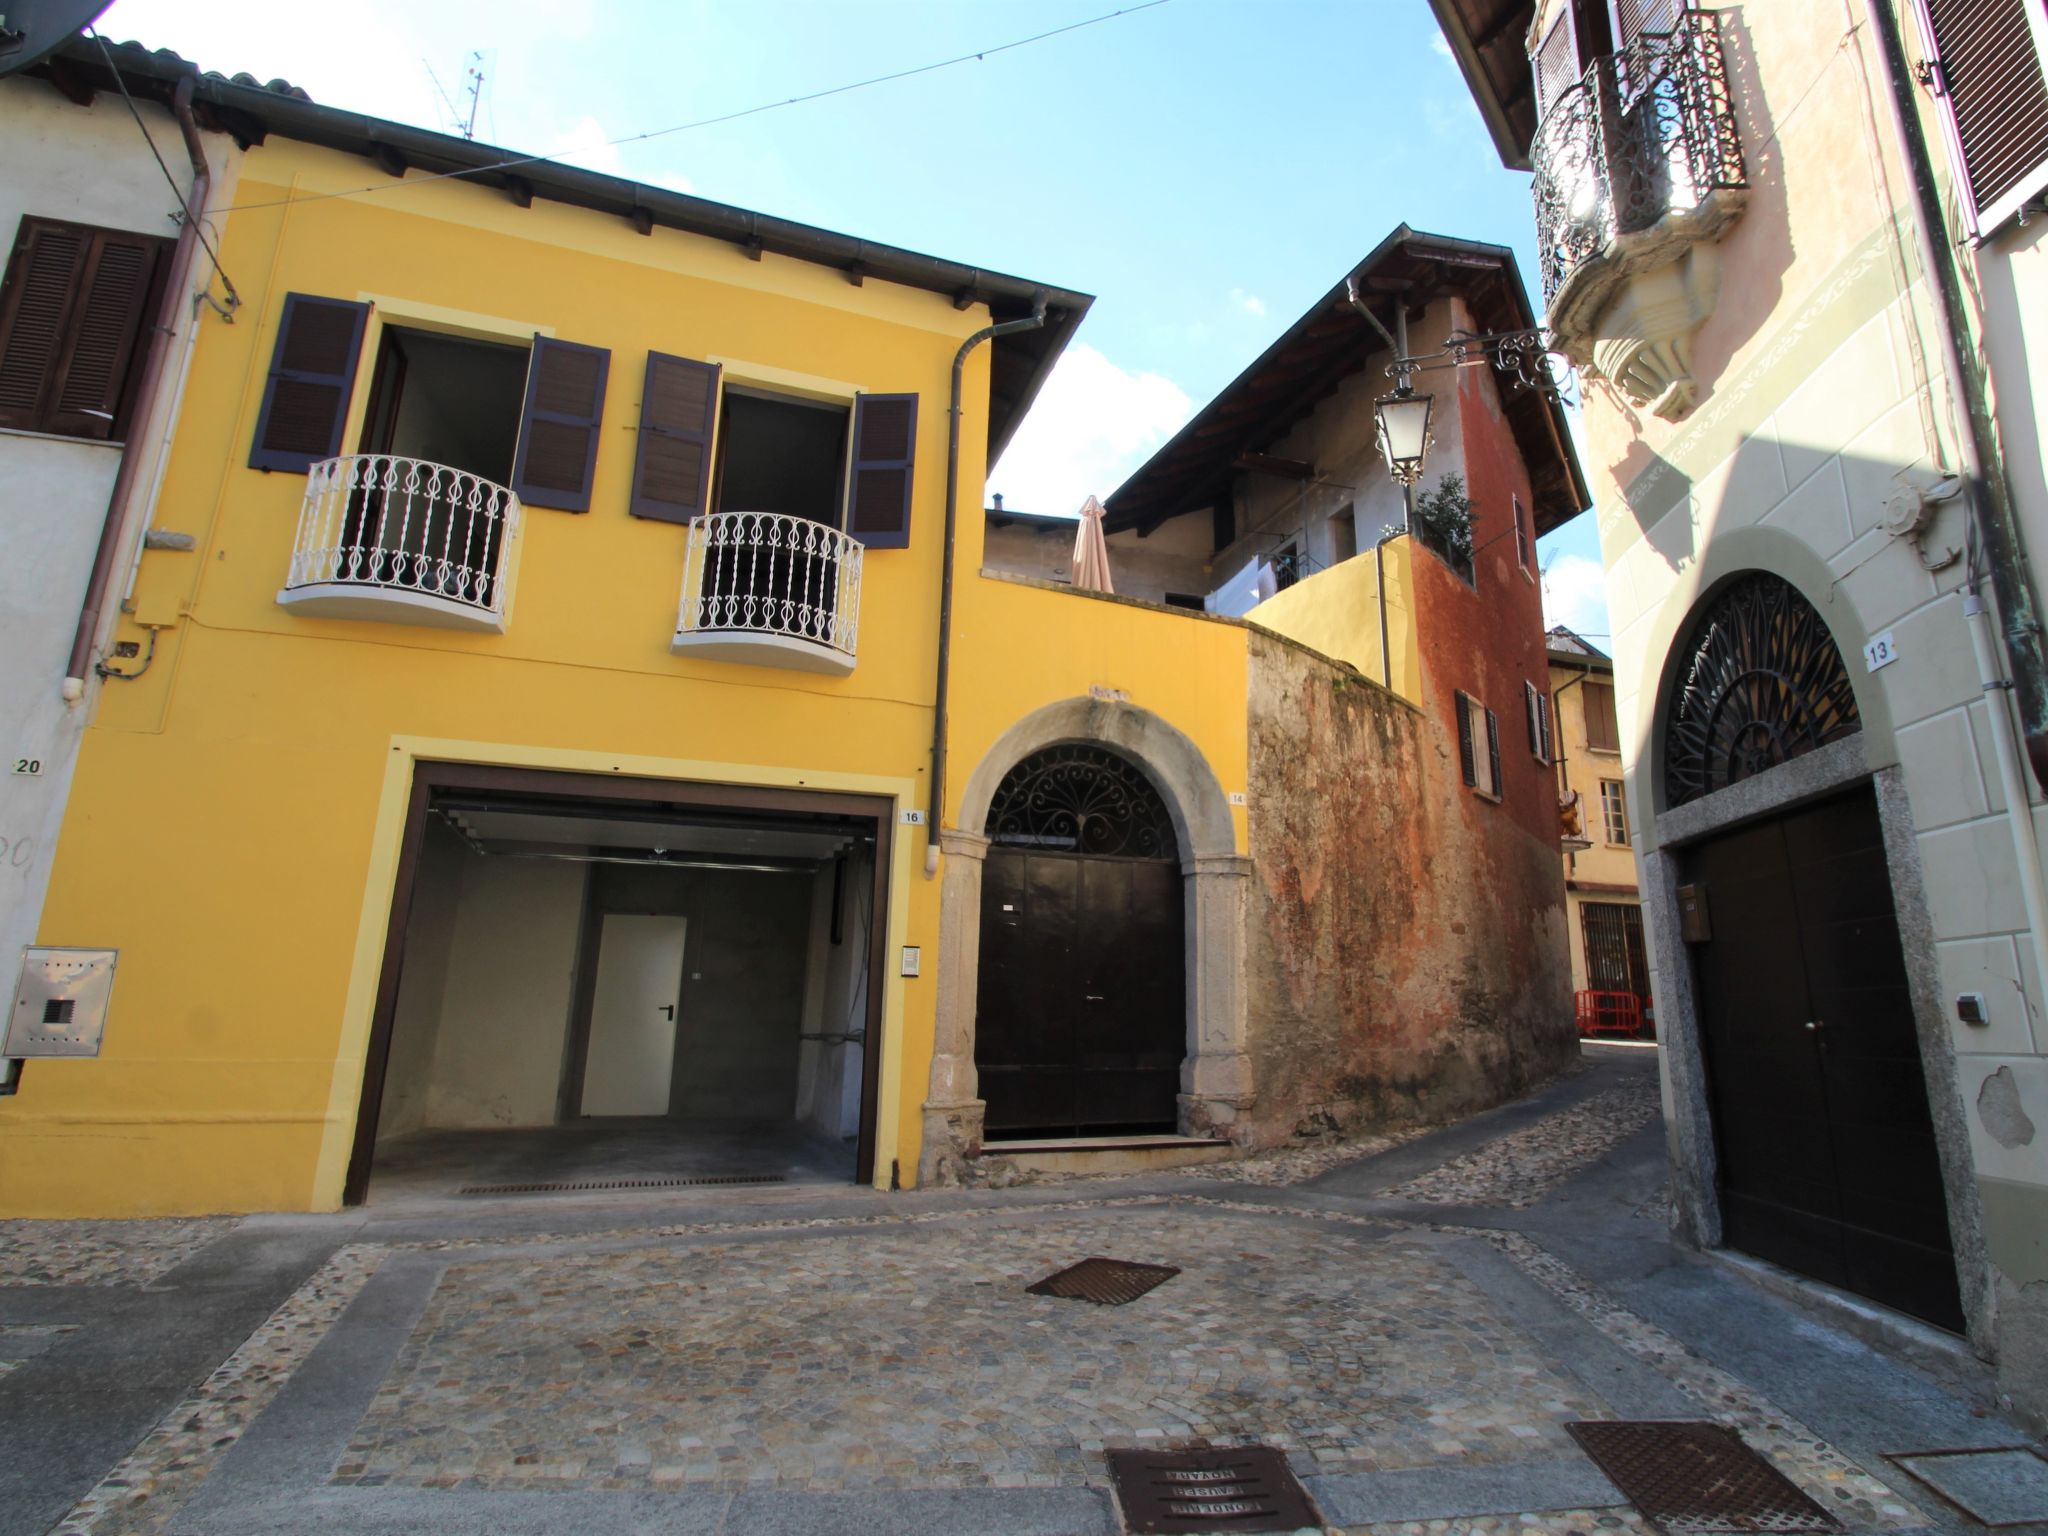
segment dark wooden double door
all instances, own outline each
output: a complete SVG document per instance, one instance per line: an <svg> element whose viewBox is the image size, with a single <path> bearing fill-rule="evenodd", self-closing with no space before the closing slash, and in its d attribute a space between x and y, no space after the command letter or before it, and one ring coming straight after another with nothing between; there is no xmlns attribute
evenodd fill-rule
<svg viewBox="0 0 2048 1536"><path fill-rule="evenodd" d="M1183 877L1176 861L1092 856L997 846L990 851L984 866L975 1058L989 1140L1173 1133L1186 1036Z"/></svg>
<svg viewBox="0 0 2048 1536"><path fill-rule="evenodd" d="M1875 798L1868 788L1714 838L1685 852L1683 881L1708 935L1690 942L1719 1162L1724 1235L1729 1245L1958 1332L1963 1325L1942 1179Z"/></svg>

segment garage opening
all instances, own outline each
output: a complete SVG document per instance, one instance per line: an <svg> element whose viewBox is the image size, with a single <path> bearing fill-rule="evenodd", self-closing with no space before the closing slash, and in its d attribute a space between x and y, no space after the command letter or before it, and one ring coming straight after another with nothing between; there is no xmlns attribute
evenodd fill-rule
<svg viewBox="0 0 2048 1536"><path fill-rule="evenodd" d="M349 1200L432 1199L478 1191L869 1179L873 1115L887 819L861 798L659 784L426 765L416 788L349 1181Z"/></svg>

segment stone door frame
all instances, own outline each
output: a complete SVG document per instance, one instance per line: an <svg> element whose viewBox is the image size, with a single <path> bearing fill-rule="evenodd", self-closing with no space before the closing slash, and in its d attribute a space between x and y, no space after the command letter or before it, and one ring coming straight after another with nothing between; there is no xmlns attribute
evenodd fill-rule
<svg viewBox="0 0 2048 1536"><path fill-rule="evenodd" d="M991 746L965 782L956 826L941 828L942 871L936 1033L919 1173L920 1183L956 1183L981 1150L984 1104L979 1097L975 1055L983 865L991 843L983 831L995 792L1010 770L1033 753L1058 744L1088 744L1114 751L1139 767L1162 797L1174 826L1184 880L1187 1050L1182 1069L1179 1116L1182 1134L1235 1140L1244 1134L1254 1097L1249 1059L1245 1052L1245 917L1251 860L1237 852L1236 826L1223 787L1196 743L1159 716L1125 702L1076 697L1045 706L1018 720Z"/></svg>

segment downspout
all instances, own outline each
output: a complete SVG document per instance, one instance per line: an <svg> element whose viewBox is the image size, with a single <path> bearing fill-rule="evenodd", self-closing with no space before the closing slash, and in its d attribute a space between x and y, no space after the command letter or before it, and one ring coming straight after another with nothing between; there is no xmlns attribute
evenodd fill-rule
<svg viewBox="0 0 2048 1536"><path fill-rule="evenodd" d="M1954 401L1968 425L1958 447L1968 516L1981 547L1970 552L1962 607L1987 708L2037 976L2048 976L2048 892L2024 766L2031 765L2034 782L2048 788L2048 689L2026 555L2014 519L1988 399L1979 376L1966 367L1960 340L1966 311L1951 251L1934 236L1946 227L1899 28L1889 0L1865 0L1878 41L1880 65L1891 96L1898 147L1912 178L1917 217L1914 221L1921 260L1933 283L1945 365ZM1990 616L1981 591L1980 555L1988 561L1997 610L2003 618L2003 650L2010 681L2000 675ZM2004 695L2009 693L2020 717L2019 740Z"/></svg>
<svg viewBox="0 0 2048 1536"><path fill-rule="evenodd" d="M986 340L1044 326L1047 317L1045 299L1038 299L1032 317L990 325L970 335L959 348L952 363L942 577L930 785L926 827L925 878L935 877L939 862L939 835L943 804L948 726L951 620L954 592L959 458L965 363L971 351Z"/></svg>
<svg viewBox="0 0 2048 1536"><path fill-rule="evenodd" d="M172 104L195 176L186 196L182 222L165 286L161 312L152 328L130 417L131 425L112 487L62 686L64 700L75 703L83 697L92 650L119 554L121 527L143 456L138 438L146 432L162 388L172 338L176 332L199 243L199 224L210 192L212 176L192 113L193 80L188 75L177 83Z"/></svg>
<svg viewBox="0 0 2048 1536"><path fill-rule="evenodd" d="M1913 182L1918 250L1934 291L1945 366L1955 403L1968 425L1958 446L1971 520L1981 539L2003 628L2003 647L2026 755L2037 784L2048 790L2048 668L2042 656L2041 631L2025 549L2014 519L2010 489L2004 477L1990 403L1978 374L1967 365L1962 343L1966 310L1952 251L1935 238L1947 225L1921 125L1900 29L1890 0L1865 0L1877 38L1880 65L1892 99L1897 146ZM2023 796L2011 813L2024 818L2030 797ZM1973 594L1978 577L1973 564L1970 578Z"/></svg>

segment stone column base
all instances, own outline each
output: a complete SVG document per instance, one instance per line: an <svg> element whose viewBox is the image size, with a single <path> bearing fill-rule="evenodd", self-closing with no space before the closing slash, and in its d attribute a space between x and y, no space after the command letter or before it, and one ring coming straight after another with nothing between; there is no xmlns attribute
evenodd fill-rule
<svg viewBox="0 0 2048 1536"><path fill-rule="evenodd" d="M1180 1131L1187 1136L1227 1140L1240 1145L1247 1143L1252 1131L1250 1112L1256 1101L1256 1095L1218 1096L1183 1093L1178 1096Z"/></svg>
<svg viewBox="0 0 2048 1536"><path fill-rule="evenodd" d="M975 1182L974 1163L981 1155L985 1102L978 1099L948 1104L929 1102L924 1106L924 1126L918 1178L922 1187L957 1187Z"/></svg>

